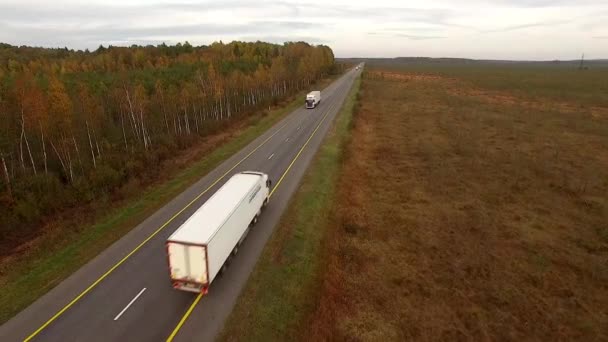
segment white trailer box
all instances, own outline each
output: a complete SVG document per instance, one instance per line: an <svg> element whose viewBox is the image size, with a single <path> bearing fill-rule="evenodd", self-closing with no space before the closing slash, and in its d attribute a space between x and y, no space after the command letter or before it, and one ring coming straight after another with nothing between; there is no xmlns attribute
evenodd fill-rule
<svg viewBox="0 0 608 342"><path fill-rule="evenodd" d="M244 239L252 225L256 222L264 206L268 203L270 186L270 181L265 173L247 171L235 174L167 239L166 248L171 281L174 288L187 291L206 293L211 283L221 270L232 253L236 253L238 247Z"/></svg>
<svg viewBox="0 0 608 342"><path fill-rule="evenodd" d="M307 94L305 104L306 102L306 108L311 109L309 108L314 108L320 103L321 99L321 92L319 91L313 91Z"/></svg>

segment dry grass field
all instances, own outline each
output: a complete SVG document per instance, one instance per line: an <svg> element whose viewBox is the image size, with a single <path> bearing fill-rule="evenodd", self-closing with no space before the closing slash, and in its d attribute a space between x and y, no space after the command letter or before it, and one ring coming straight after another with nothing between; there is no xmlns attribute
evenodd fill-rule
<svg viewBox="0 0 608 342"><path fill-rule="evenodd" d="M608 92L585 81L586 74L574 72L571 80L560 71L546 72L544 83L535 70L514 72L509 80L509 71L477 70L473 79L466 69L446 73L415 69L372 69L364 73L359 103L337 190L334 214L327 223L328 237L320 255L327 258L321 277L316 310L310 314L299 335L305 340L350 340L379 341L398 340L445 341L524 340L547 341L569 340L590 341L608 340L608 118ZM567 94L561 97L558 82L566 82ZM538 88L527 93L521 84ZM579 84L580 98L571 84ZM593 83L602 78L592 75Z"/></svg>

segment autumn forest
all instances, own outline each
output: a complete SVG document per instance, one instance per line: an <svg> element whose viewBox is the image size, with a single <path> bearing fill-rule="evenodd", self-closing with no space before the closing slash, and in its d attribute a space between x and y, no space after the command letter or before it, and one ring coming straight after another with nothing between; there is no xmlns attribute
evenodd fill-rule
<svg viewBox="0 0 608 342"><path fill-rule="evenodd" d="M276 44L233 42L227 45L221 42L206 46L193 46L187 43L170 46L163 44L158 46L100 47L94 51L81 51L0 45L0 231L3 254L37 234L41 222L48 216L100 198L110 198L113 191L133 178L153 172L160 162L247 116L308 88L311 83L333 72L335 67L333 52L329 47L297 43Z"/></svg>

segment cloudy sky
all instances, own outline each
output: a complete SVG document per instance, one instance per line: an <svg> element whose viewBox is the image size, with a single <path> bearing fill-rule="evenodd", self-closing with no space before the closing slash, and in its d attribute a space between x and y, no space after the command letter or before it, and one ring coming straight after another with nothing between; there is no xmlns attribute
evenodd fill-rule
<svg viewBox="0 0 608 342"><path fill-rule="evenodd" d="M303 40L312 43L330 45L337 57L384 57L407 56L457 57L508 59L577 59L583 51L589 58L608 58L608 0L439 0L393 1L381 0L365 1L323 0L287 1L278 0L170 1L144 0L95 0L85 1L63 0L42 1L20 0L0 0L0 41L16 45L27 45L95 49L99 44L114 45L173 43L187 40L193 44L208 44L214 41L255 40L278 42Z"/></svg>

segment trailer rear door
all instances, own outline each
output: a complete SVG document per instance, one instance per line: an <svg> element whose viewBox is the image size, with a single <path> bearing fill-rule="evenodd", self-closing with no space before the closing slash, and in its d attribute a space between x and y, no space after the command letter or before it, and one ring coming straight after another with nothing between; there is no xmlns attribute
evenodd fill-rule
<svg viewBox="0 0 608 342"><path fill-rule="evenodd" d="M206 248L205 246L197 245L192 245L173 242L168 242L167 245L171 277L174 280L179 280L203 284L207 283L207 271Z"/></svg>

